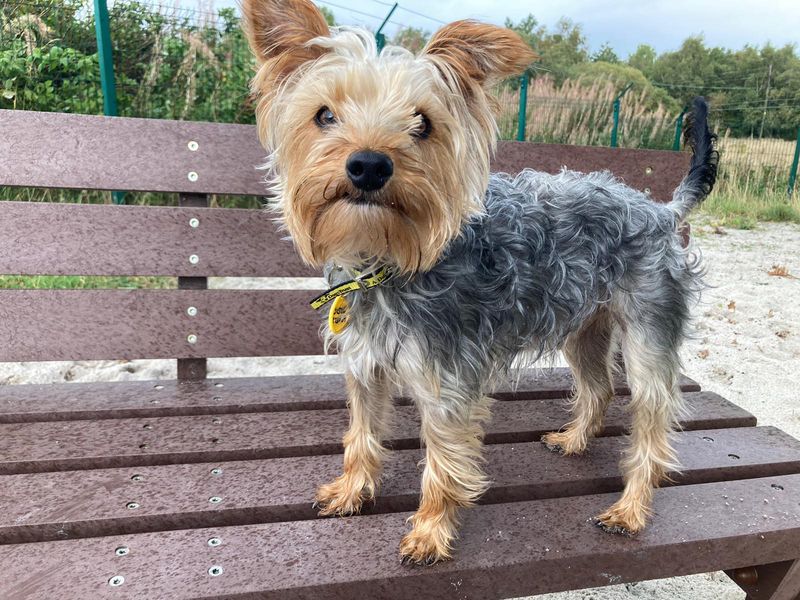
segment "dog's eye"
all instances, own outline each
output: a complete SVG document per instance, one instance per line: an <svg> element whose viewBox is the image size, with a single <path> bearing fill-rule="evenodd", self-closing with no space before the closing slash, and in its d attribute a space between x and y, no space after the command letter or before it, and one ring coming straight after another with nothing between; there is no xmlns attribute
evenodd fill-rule
<svg viewBox="0 0 800 600"><path fill-rule="evenodd" d="M432 128L431 122L427 116L424 113L418 112L414 116L420 118L420 125L413 131L413 135L421 139L427 139L430 135Z"/></svg>
<svg viewBox="0 0 800 600"><path fill-rule="evenodd" d="M334 114L327 106L322 106L316 114L315 119L316 124L320 127L323 128L329 127L337 122L336 116Z"/></svg>

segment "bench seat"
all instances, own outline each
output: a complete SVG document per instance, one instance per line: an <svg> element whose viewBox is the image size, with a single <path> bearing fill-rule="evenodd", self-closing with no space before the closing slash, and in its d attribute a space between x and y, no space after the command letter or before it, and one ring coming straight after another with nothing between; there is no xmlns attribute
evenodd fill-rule
<svg viewBox="0 0 800 600"><path fill-rule="evenodd" d="M399 398L381 497L359 517L319 519L311 504L316 486L334 477L341 470L340 439L347 424L342 378L335 375L208 380L11 386L0 389L0 553L2 598L248 598L419 598L497 598L595 585L791 560L800 531L800 443L774 427L757 427L754 416L683 377L681 385L690 408L675 443L685 470L656 495L654 524L632 539L605 534L589 522L623 486L617 465L622 449L627 388L618 384L605 429L583 457L563 457L550 452L538 441L543 433L564 424L564 399L573 385L567 369L524 372L516 389L501 388L487 432L487 469L493 485L478 507L464 512L464 525L453 562L429 568L400 567L397 546L419 493L417 420L409 401ZM220 575L208 574L214 566L223 568Z"/></svg>

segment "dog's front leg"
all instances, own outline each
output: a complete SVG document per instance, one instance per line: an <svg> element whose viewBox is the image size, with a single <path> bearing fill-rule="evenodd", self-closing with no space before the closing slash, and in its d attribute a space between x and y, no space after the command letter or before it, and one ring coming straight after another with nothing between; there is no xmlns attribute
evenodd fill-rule
<svg viewBox="0 0 800 600"><path fill-rule="evenodd" d="M345 515L358 513L364 501L374 499L378 486L382 463L387 450L381 445L391 410L391 397L385 374L377 367L366 382L359 381L351 374L346 375L350 416L350 427L343 437L344 453L344 473L331 482L320 487L317 493L316 502L320 508L320 515Z"/></svg>
<svg viewBox="0 0 800 600"><path fill-rule="evenodd" d="M421 501L417 511L410 519L414 529L402 539L400 550L404 562L430 564L451 558L453 540L457 537L457 509L472 505L488 486L482 470L482 424L489 416L487 398L469 399L464 397L446 398L446 393L417 398L421 416L421 435L425 448L425 468L422 476Z"/></svg>

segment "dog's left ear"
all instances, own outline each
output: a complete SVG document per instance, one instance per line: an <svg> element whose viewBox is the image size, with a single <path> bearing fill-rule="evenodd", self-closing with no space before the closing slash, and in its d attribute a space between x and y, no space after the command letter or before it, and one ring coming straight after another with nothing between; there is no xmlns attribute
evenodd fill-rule
<svg viewBox="0 0 800 600"><path fill-rule="evenodd" d="M461 20L445 26L435 33L423 50L422 55L446 64L459 81L465 91L469 91L474 83L487 88L505 78L522 72L538 57L517 33L512 30L469 20Z"/></svg>
<svg viewBox="0 0 800 600"><path fill-rule="evenodd" d="M308 42L312 39L331 35L323 15L310 0L243 0L242 7L245 28L250 46L260 66L269 63L270 78L274 84L287 76L304 63L319 57L327 50L320 47L308 46Z"/></svg>

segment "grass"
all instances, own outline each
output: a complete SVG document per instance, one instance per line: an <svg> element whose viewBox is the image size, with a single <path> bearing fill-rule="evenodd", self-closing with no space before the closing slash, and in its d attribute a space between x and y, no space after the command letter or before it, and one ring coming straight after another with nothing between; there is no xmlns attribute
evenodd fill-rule
<svg viewBox="0 0 800 600"><path fill-rule="evenodd" d="M0 289L173 289L177 288L177 278L171 277L134 277L112 276L52 276L38 275L34 276L14 275L1 275L0 280Z"/></svg>
<svg viewBox="0 0 800 600"><path fill-rule="evenodd" d="M754 229L759 222L788 222L800 224L800 183L792 199L787 198L786 189L796 142L779 139L735 138L724 132L721 124L711 122L712 129L719 131L720 170L714 193L708 198L699 212L713 218L718 224L739 229ZM612 105L617 89L611 81L597 81L589 85L577 80L568 79L558 86L549 76L532 79L528 92L528 103L525 136L528 141L588 145L608 145L612 121ZM644 93L631 93L623 98L621 111L620 146L632 148L640 147L671 148L676 116L660 105L655 108ZM502 85L496 92L501 109L498 121L502 139L516 139L519 91L512 86Z"/></svg>
<svg viewBox="0 0 800 600"><path fill-rule="evenodd" d="M78 190L31 188L16 188L0 186L0 201L13 201L92 204L112 204L111 192L94 190ZM178 206L178 193L125 192L125 204L135 206ZM265 203L264 197L248 196L235 196L211 194L210 199L210 208L240 208L251 209L262 208Z"/></svg>
<svg viewBox="0 0 800 600"><path fill-rule="evenodd" d="M758 222L787 222L800 224L800 196L796 193L793 199L788 199L785 193L776 192L756 194L737 193L731 189L715 192L701 205L700 212L716 219L720 225L738 229L754 229Z"/></svg>
<svg viewBox="0 0 800 600"><path fill-rule="evenodd" d="M620 87L610 80L586 82L581 79L567 79L559 85L549 76L542 76L531 80L527 99L525 139L534 142L582 145L609 145L613 120L613 102ZM676 115L659 104L654 110L645 91L627 94L622 100L621 109L622 117L618 134L620 147L667 147L672 143ZM498 123L502 139L516 139L519 109L519 90L509 85L501 85L496 92L500 108Z"/></svg>

